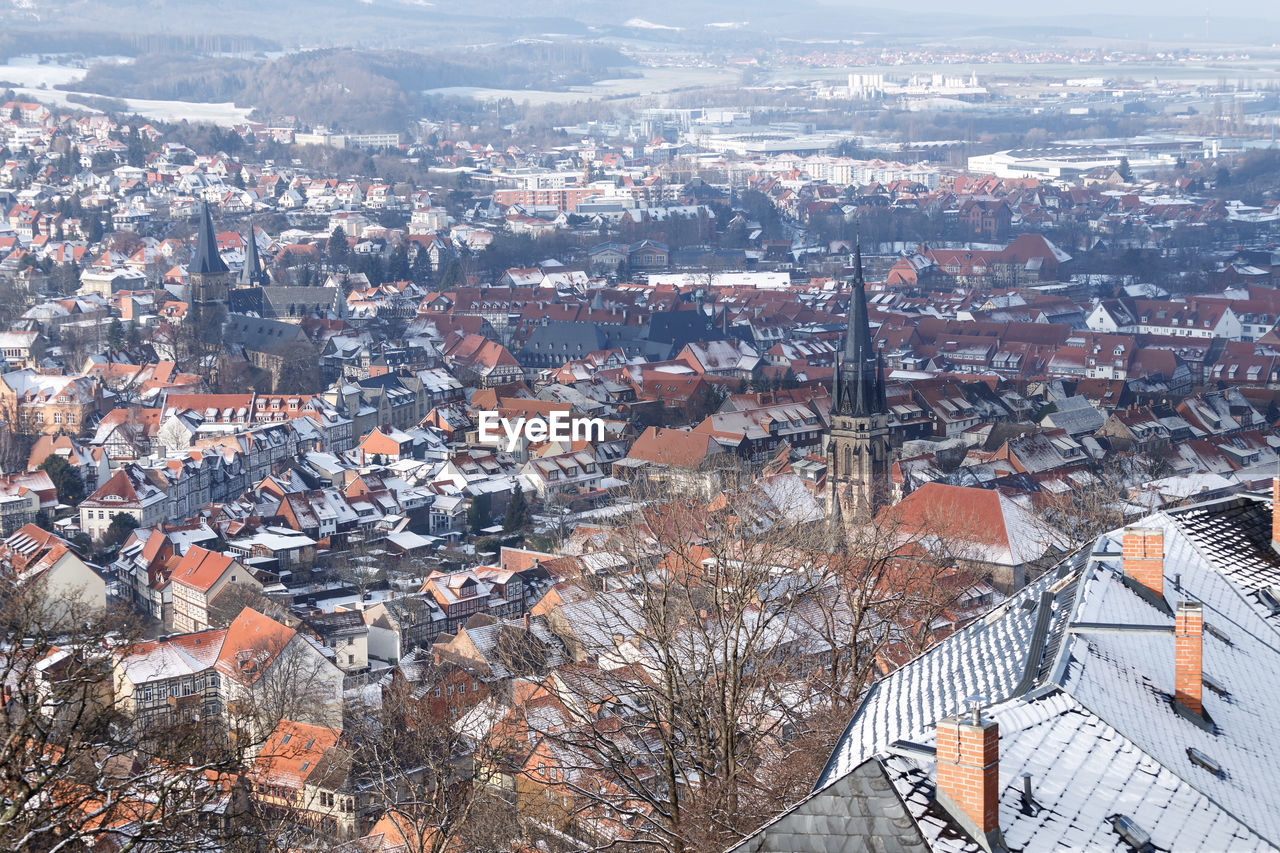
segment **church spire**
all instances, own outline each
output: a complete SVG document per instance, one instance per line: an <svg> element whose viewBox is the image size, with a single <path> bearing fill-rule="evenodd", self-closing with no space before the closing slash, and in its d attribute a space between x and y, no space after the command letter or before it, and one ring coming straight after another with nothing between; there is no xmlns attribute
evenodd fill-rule
<svg viewBox="0 0 1280 853"><path fill-rule="evenodd" d="M866 301L865 286L859 242L855 256L855 273L848 311L848 325L844 353L846 358L860 362L872 357L873 352L871 344L869 317Z"/></svg>
<svg viewBox="0 0 1280 853"><path fill-rule="evenodd" d="M247 287L268 284L268 278L259 255L256 239L256 230L250 218L245 257L245 262L238 277L238 284Z"/></svg>
<svg viewBox="0 0 1280 853"><path fill-rule="evenodd" d="M879 370L877 355L872 343L859 239L855 256L855 273L848 311L848 325L842 356L843 363L837 373L837 393L833 405L840 413L863 416L882 411L884 395L883 386L883 373Z"/></svg>
<svg viewBox="0 0 1280 853"><path fill-rule="evenodd" d="M833 536L843 525L842 514L849 510L861 516L873 514L883 503L888 493L890 442L883 362L872 341L860 249L860 244L855 257L855 267L848 311L848 329L842 351L838 354L827 456L827 506ZM847 495L849 502L847 509L841 504Z"/></svg>
<svg viewBox="0 0 1280 853"><path fill-rule="evenodd" d="M216 234L214 230L208 202L202 202L197 242L196 252L191 264L188 269L188 273L207 274L217 274L229 272L228 268L218 252Z"/></svg>

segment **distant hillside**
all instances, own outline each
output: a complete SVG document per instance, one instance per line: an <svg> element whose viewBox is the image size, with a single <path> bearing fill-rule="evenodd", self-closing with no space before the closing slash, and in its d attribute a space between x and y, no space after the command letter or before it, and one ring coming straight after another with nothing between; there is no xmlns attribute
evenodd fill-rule
<svg viewBox="0 0 1280 853"><path fill-rule="evenodd" d="M341 129L402 130L424 90L461 85L519 89L557 89L625 75L631 61L614 49L579 43L529 43L482 49L429 54L404 51L321 50L288 55L271 61L209 57L185 57L161 54L142 57L132 64L105 63L94 66L84 79L66 88L108 96L213 102L233 101L240 106L254 107L264 115L290 114L309 124L322 124Z"/></svg>
<svg viewBox="0 0 1280 853"><path fill-rule="evenodd" d="M1209 24L1197 6L1157 0L1136 0L1127 4L1109 4L1104 0L1080 0L1068 11L1010 0L978 0L957 5L949 0L916 0L888 5L846 0L797 0L783 4L754 0L652 0L644 6L613 0L229 0L0 0L0 28L34 25L133 34L232 34L269 38L289 49L322 46L427 50L506 42L526 37L594 38L602 34L657 43L762 43L778 39L849 40L880 38L919 40L925 32L931 40L977 35L1036 37L1085 30L1095 37L1149 40L1193 38L1196 43L1271 45L1280 34L1275 5L1255 0L1214 9Z"/></svg>
<svg viewBox="0 0 1280 853"><path fill-rule="evenodd" d="M6 21L6 26L0 28L0 64L16 56L39 54L78 54L84 56L137 56L156 52L173 53L198 51L213 53L250 53L256 51L279 51L279 42L251 35L221 35L214 33L187 35L131 32L125 33L75 28L41 28L33 22L24 25L16 19L12 25L4 18L4 5L7 0L0 0L0 21Z"/></svg>

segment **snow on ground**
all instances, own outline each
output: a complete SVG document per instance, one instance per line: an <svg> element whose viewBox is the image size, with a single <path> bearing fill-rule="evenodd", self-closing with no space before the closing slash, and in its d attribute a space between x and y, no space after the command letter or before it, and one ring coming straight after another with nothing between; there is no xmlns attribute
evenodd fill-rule
<svg viewBox="0 0 1280 853"><path fill-rule="evenodd" d="M55 64L39 64L35 57L14 57L8 64L0 65L0 81L5 81L22 86L35 88L48 87L76 82L85 76L87 69Z"/></svg>
<svg viewBox="0 0 1280 853"><path fill-rule="evenodd" d="M496 89L459 86L427 90L428 94L473 98L484 101L508 98L516 102L536 105L552 103L570 103L605 98L649 97L691 88L733 85L739 78L735 71L717 68L648 67L641 69L638 77L603 80L589 86L576 86L567 91Z"/></svg>
<svg viewBox="0 0 1280 853"><path fill-rule="evenodd" d="M638 17L633 17L625 22L623 26L640 29L678 31L682 28L654 23Z"/></svg>
<svg viewBox="0 0 1280 853"><path fill-rule="evenodd" d="M93 112L97 111L68 100L67 95L76 93L52 88L53 86L72 84L82 79L88 71L84 68L57 64L39 64L34 57L18 57L0 67L0 80L13 84L18 98L60 107ZM154 120L203 122L227 126L245 121L251 109L238 107L231 103L199 103L180 101L123 98L112 98L124 102L130 112ZM93 62L104 60L127 61L117 57L102 57L88 61ZM91 93L78 93L91 97L105 97Z"/></svg>

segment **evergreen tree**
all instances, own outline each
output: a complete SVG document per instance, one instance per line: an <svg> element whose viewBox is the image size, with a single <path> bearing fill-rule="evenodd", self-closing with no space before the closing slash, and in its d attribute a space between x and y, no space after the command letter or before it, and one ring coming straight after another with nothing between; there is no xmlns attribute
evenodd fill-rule
<svg viewBox="0 0 1280 853"><path fill-rule="evenodd" d="M1133 180L1133 174L1127 157L1122 157L1118 166L1117 171L1121 179L1126 183L1131 183Z"/></svg>
<svg viewBox="0 0 1280 853"><path fill-rule="evenodd" d="M440 278L439 286L441 290L462 285L464 278L461 263L455 258L449 262Z"/></svg>
<svg viewBox="0 0 1280 853"><path fill-rule="evenodd" d="M109 326L107 336L108 347L112 350L119 350L124 348L126 344L126 336L123 326L118 318L113 318Z"/></svg>
<svg viewBox="0 0 1280 853"><path fill-rule="evenodd" d="M518 482L517 482L509 500L504 521L504 530L508 533L516 532L524 528L529 522L530 511L528 503L523 490Z"/></svg>
<svg viewBox="0 0 1280 853"><path fill-rule="evenodd" d="M104 535L103 544L108 549L114 549L123 544L133 530L139 526L138 521L131 515L124 513L114 515Z"/></svg>
<svg viewBox="0 0 1280 853"><path fill-rule="evenodd" d="M61 456L51 453L39 466L39 470L43 470L48 474L56 489L59 502L73 506L81 502L84 498L84 483L80 472Z"/></svg>
<svg viewBox="0 0 1280 853"><path fill-rule="evenodd" d="M419 247L415 254L411 267L411 279L416 283L423 285L427 284L430 279L433 272L429 256L425 249Z"/></svg>
<svg viewBox="0 0 1280 853"><path fill-rule="evenodd" d="M126 158L128 165L135 167L142 167L145 162L146 151L143 146L140 138L136 131L131 135L127 147L127 151Z"/></svg>
<svg viewBox="0 0 1280 853"><path fill-rule="evenodd" d="M391 281L402 281L411 280L413 276L407 254L403 246L395 249L391 254L388 261L387 278Z"/></svg>
<svg viewBox="0 0 1280 853"><path fill-rule="evenodd" d="M473 533L482 530L491 525L491 497L487 492L473 497L467 511L468 526Z"/></svg>
<svg viewBox="0 0 1280 853"><path fill-rule="evenodd" d="M350 251L345 231L340 224L334 227L329 239L327 250L330 263L336 267L343 267L348 263Z"/></svg>

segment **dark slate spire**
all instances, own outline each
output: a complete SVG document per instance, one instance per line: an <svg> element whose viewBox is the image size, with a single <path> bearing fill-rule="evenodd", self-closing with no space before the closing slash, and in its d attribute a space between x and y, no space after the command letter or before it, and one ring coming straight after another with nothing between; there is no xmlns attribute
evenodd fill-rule
<svg viewBox="0 0 1280 853"><path fill-rule="evenodd" d="M216 235L213 227L210 210L207 202L202 202L196 253L188 269L188 273L207 274L216 274L229 272L228 268L218 253Z"/></svg>
<svg viewBox="0 0 1280 853"><path fill-rule="evenodd" d="M862 265L859 242L855 256L855 276L848 309L848 325L844 353L847 359L858 361L864 361L873 355Z"/></svg>
<svg viewBox="0 0 1280 853"><path fill-rule="evenodd" d="M256 242L256 231L250 219L245 261L238 278L238 283L243 286L264 286L269 283L267 275L261 261Z"/></svg>
<svg viewBox="0 0 1280 853"><path fill-rule="evenodd" d="M872 344L859 240L855 256L855 274L848 312L848 327L836 385L837 393L833 408L841 414L863 416L884 411L884 382L876 351Z"/></svg>

